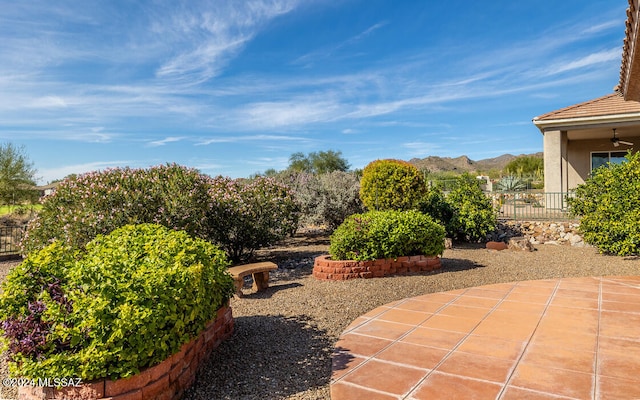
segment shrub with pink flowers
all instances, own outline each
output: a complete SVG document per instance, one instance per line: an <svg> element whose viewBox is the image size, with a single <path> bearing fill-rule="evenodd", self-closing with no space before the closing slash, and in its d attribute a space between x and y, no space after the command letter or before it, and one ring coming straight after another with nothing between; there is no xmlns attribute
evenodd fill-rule
<svg viewBox="0 0 640 400"><path fill-rule="evenodd" d="M77 248L81 248L99 234L107 234L119 227L129 224L154 223L178 230L184 230L194 237L207 238L205 222L207 211L211 208L212 200L209 194L211 178L195 170L174 164L168 164L145 169L119 168L73 176L64 180L52 195L45 197L42 202L42 209L29 225L26 235L22 242L23 253L28 253L45 247L54 240L59 240L65 245Z"/></svg>
<svg viewBox="0 0 640 400"><path fill-rule="evenodd" d="M294 199L293 192L286 186L276 182L273 178L259 177L246 181L221 177L213 178L211 193L213 202L208 215L207 224L210 229L209 236L212 241L220 245L234 262L243 261L249 259L255 250L273 243L295 233L298 226L299 214L299 208Z"/></svg>
<svg viewBox="0 0 640 400"><path fill-rule="evenodd" d="M256 248L269 245L297 229L298 214L292 195L286 187L266 178L261 178L248 182L219 177L213 178L196 170L173 164L168 164L147 169L118 168L69 177L59 185L54 194L43 198L42 208L37 217L31 221L22 243L22 249L25 254L41 249L56 240L73 248L82 248L98 234L107 234L124 225L150 223L159 224L172 229L185 231L192 236L211 241L223 248L234 261L248 258Z"/></svg>

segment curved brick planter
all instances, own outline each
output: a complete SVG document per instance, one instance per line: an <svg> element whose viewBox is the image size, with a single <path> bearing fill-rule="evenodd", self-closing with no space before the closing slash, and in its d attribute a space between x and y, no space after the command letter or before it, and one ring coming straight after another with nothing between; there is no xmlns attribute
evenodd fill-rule
<svg viewBox="0 0 640 400"><path fill-rule="evenodd" d="M317 279L328 280L343 280L359 278L365 278L382 277L392 275L399 275L427 271L432 271L441 268L441 262L439 257L435 256L423 256L425 255L399 257L396 259L380 259L369 261L341 260L331 260L329 255L323 255L316 258L314 263L313 274Z"/></svg>
<svg viewBox="0 0 640 400"><path fill-rule="evenodd" d="M185 390L193 384L196 373L202 363L206 361L213 350L218 347L220 343L232 334L234 322L231 307L226 306L219 309L215 320L209 323L198 337L183 345L178 353L174 354L164 361L129 378L114 381L106 379L83 384L79 387L70 387L58 390L54 388L44 387L20 387L18 394L20 399L38 400L47 399L107 399L112 400L179 399Z"/></svg>

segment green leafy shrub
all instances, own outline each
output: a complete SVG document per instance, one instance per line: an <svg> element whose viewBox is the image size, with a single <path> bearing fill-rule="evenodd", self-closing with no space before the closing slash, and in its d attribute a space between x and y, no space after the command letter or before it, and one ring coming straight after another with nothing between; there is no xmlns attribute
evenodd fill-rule
<svg viewBox="0 0 640 400"><path fill-rule="evenodd" d="M480 241L486 238L487 235L496 229L497 221L496 215L490 200L481 190L477 179L470 175L466 174L459 177L450 193L446 196L446 201L452 211L452 215L446 226L448 234L454 238L472 241Z"/></svg>
<svg viewBox="0 0 640 400"><path fill-rule="evenodd" d="M286 186L277 182L272 178L258 177L249 181L235 180L228 178L218 177L212 180L210 194L213 202L207 216L208 236L213 242L217 243L227 252L231 259L235 262L250 258L254 250L269 245L294 233L298 227L299 210L291 190Z"/></svg>
<svg viewBox="0 0 640 400"><path fill-rule="evenodd" d="M423 198L419 201L418 209L425 214L429 215L437 222L446 228L453 217L454 211L448 202L439 185L435 185L430 188ZM454 237L449 230L447 230L446 234L450 237Z"/></svg>
<svg viewBox="0 0 640 400"><path fill-rule="evenodd" d="M206 216L213 203L209 193L211 178L195 170L173 164L143 169L119 168L73 176L63 181L52 195L45 197L37 217L30 223L25 237L22 242L22 248L24 253L43 248L56 239L75 248L81 248L98 234L107 234L117 228L129 224L156 223L174 229L185 230L194 237L207 238Z"/></svg>
<svg viewBox="0 0 640 400"><path fill-rule="evenodd" d="M596 169L591 177L576 189L575 198L568 198L570 209L574 215L580 216L580 230L583 234L585 241L597 247L601 252L619 255L640 255L640 153L629 153L622 164L612 164Z"/></svg>
<svg viewBox="0 0 640 400"><path fill-rule="evenodd" d="M407 210L416 208L427 191L423 175L416 167L409 163L397 160L377 160L368 164L364 169L361 181L360 196L365 207L370 210Z"/></svg>
<svg viewBox="0 0 640 400"><path fill-rule="evenodd" d="M0 301L2 343L9 356L9 367L12 374L29 378L70 376L90 380L106 377L114 379L135 375L143 368L157 364L179 350L182 345L198 335L209 321L215 317L217 309L226 304L233 292L233 280L226 271L228 264L225 254L210 243L190 237L186 232L172 231L159 225L146 224L119 228L107 236L100 235L86 245L86 250L75 251L57 241L43 249L29 254L22 264L13 269L4 283Z"/></svg>
<svg viewBox="0 0 640 400"><path fill-rule="evenodd" d="M285 175L280 178L285 179L293 189L296 201L300 206L302 223L310 225L326 225L331 231L341 224L347 216L364 211L363 205L359 197L360 179L354 172L333 171L325 174L298 173Z"/></svg>
<svg viewBox="0 0 640 400"><path fill-rule="evenodd" d="M348 217L332 234L329 252L332 259L355 260L369 260L422 254L431 256L440 255L444 250L444 228L427 215L416 210L398 211L373 211Z"/></svg>

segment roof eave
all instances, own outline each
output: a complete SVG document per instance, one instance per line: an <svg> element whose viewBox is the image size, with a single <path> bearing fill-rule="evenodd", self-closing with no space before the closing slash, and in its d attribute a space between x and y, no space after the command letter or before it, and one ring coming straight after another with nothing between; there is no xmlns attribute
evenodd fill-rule
<svg viewBox="0 0 640 400"><path fill-rule="evenodd" d="M620 82L618 86L623 95L625 100L629 100L640 101L640 53L638 50L640 47L640 19L639 0L629 0L629 7L627 11L627 17L621 67Z"/></svg>
<svg viewBox="0 0 640 400"><path fill-rule="evenodd" d="M627 113L625 114L620 114L596 116L577 118L567 118L543 120L538 120L534 117L533 122L543 134L548 128L565 128L579 126L599 125L603 124L612 123L637 122L640 120L640 113Z"/></svg>

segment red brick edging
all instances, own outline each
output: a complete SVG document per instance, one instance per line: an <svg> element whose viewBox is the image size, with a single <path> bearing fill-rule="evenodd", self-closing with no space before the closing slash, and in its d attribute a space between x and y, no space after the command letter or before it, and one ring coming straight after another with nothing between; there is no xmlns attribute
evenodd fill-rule
<svg viewBox="0 0 640 400"><path fill-rule="evenodd" d="M441 268L441 261L439 256L427 256L423 255L399 257L395 259L380 259L369 261L341 260L331 260L329 255L322 255L315 259L313 271L313 276L322 280L343 280L361 278L370 278L437 270Z"/></svg>
<svg viewBox="0 0 640 400"><path fill-rule="evenodd" d="M20 399L34 400L53 399L90 399L133 400L156 399L168 400L179 399L187 388L193 384L196 374L202 363L206 361L215 348L232 334L234 322L231 307L225 306L218 310L216 318L208 324L198 337L183 345L180 350L159 364L144 370L129 378L114 380L105 379L83 384L79 387L69 387L59 390L48 387L20 387L18 393Z"/></svg>

